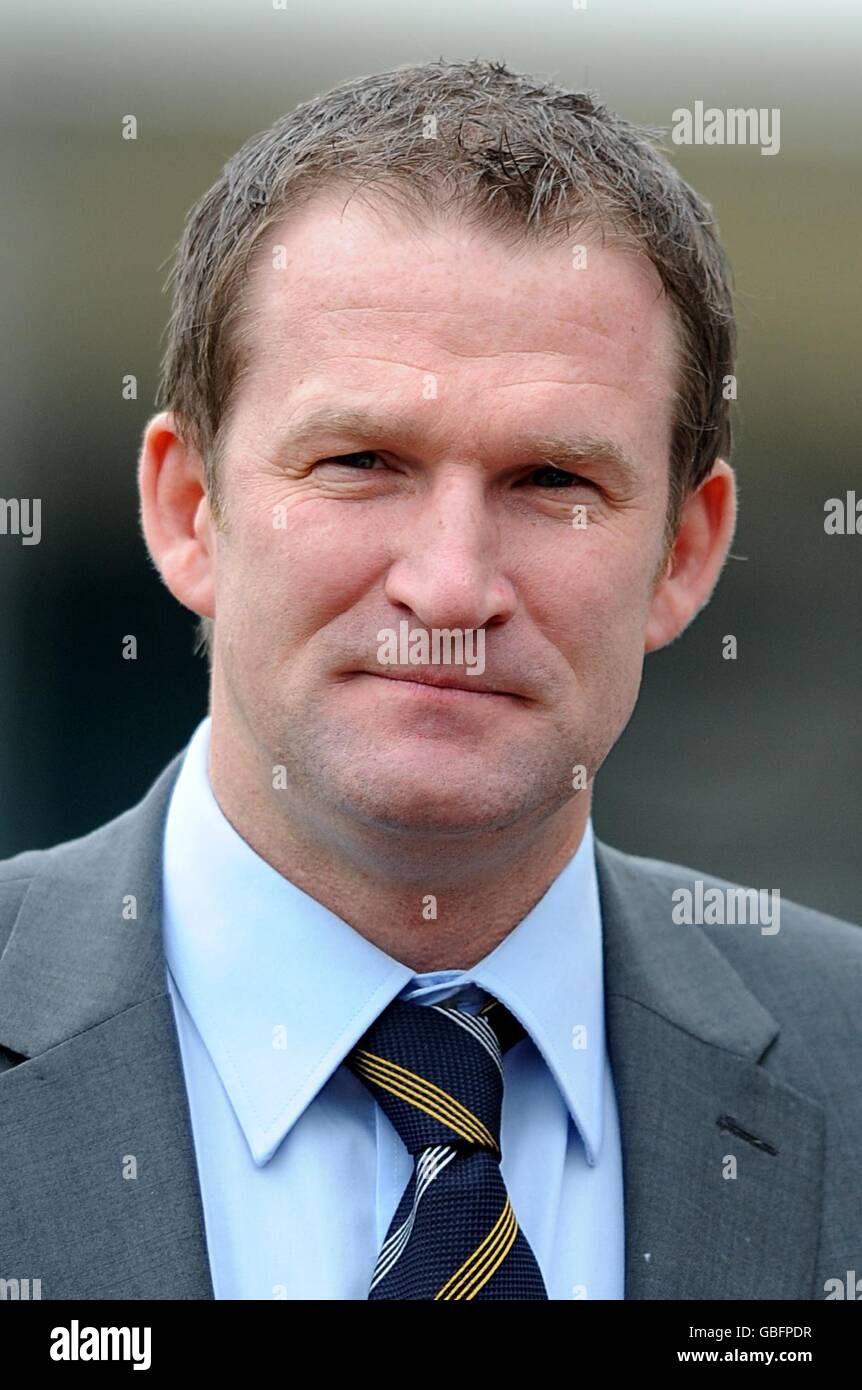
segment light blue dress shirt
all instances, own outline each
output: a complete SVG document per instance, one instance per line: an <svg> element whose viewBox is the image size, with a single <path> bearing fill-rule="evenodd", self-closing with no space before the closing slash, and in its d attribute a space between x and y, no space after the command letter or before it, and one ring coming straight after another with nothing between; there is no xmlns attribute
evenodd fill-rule
<svg viewBox="0 0 862 1390"><path fill-rule="evenodd" d="M500 1166L517 1219L537 1258L551 1299L622 1299L624 1287L623 1187L618 1117L605 1043L601 920L591 824L578 850L530 913L473 968L415 974L273 869L233 829L213 796L207 770L210 718L206 718L190 741L169 805L164 838L164 938L169 992L174 1008L191 1117L213 1287L217 1299L365 1300L379 1250L412 1172L412 1160L394 1128L363 1084L341 1062L384 1008L396 997L428 1004L454 995L473 1011L491 993L519 1019L529 1035L505 1053Z"/></svg>

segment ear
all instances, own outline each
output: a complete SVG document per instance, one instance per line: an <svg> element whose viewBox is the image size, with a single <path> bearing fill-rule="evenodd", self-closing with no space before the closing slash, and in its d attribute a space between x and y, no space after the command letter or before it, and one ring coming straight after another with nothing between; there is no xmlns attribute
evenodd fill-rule
<svg viewBox="0 0 862 1390"><path fill-rule="evenodd" d="M138 473L142 526L148 550L168 589L184 605L199 615L214 618L214 527L208 502L203 464L198 454L183 444L176 430L174 417L165 411L153 417L146 426L142 444Z"/></svg>
<svg viewBox="0 0 862 1390"><path fill-rule="evenodd" d="M715 462L709 475L686 500L682 508L678 532L664 571L655 588L649 610L645 643L645 652L660 649L681 634L711 596L730 548L735 528L737 511L735 473L723 459Z"/></svg>

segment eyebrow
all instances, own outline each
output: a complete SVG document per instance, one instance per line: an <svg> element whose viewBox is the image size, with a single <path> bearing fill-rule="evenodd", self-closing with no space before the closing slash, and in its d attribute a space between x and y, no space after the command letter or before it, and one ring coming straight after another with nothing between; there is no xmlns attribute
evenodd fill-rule
<svg viewBox="0 0 862 1390"><path fill-rule="evenodd" d="M511 440L511 446L516 453L534 456L540 461L544 459L555 466L575 471L587 462L609 464L624 487L633 489L642 476L642 469L625 448L612 439L589 433L579 433L572 435L537 433L516 434Z"/></svg>
<svg viewBox="0 0 862 1390"><path fill-rule="evenodd" d="M575 470L588 462L609 464L623 487L633 489L643 472L627 450L614 440L587 432L566 433L540 431L534 432L518 432L508 437L507 446L511 452L537 462L548 462L555 466ZM381 414L361 408L323 405L308 412L296 425L287 428L279 438L279 451L304 445L325 434L371 438L397 438L410 442L418 442L419 429L415 422L396 412Z"/></svg>

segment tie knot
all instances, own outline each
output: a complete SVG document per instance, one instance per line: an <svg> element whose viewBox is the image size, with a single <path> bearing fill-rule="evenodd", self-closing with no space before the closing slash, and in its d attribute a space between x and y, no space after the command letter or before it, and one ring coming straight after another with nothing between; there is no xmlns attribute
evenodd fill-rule
<svg viewBox="0 0 862 1390"><path fill-rule="evenodd" d="M503 1089L502 1053L525 1034L520 1024L498 1000L488 998L476 1016L459 1010L451 1004L427 1005L396 999L380 1015L345 1059L345 1064L369 1088L412 1155L435 1144L486 1148L500 1158L500 1123Z"/></svg>

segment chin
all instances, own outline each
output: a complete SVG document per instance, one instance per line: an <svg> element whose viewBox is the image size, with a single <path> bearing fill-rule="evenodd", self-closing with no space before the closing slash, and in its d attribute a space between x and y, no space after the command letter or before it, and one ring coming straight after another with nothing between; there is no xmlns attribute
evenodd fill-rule
<svg viewBox="0 0 862 1390"><path fill-rule="evenodd" d="M441 790L439 777L422 785L418 780L409 788L404 785L375 787L365 783L344 796L343 806L355 819L389 832L446 838L499 830L517 821L527 810L523 789L508 791L477 786L475 779L460 786L448 786Z"/></svg>

